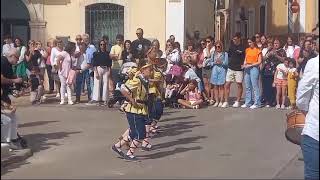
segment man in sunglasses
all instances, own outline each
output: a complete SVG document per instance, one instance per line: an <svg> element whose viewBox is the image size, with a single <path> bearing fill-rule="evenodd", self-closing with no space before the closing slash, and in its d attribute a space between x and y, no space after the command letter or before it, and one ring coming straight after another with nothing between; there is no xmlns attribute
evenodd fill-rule
<svg viewBox="0 0 320 180"><path fill-rule="evenodd" d="M151 46L151 41L150 41L147 39L143 38L143 33L144 33L142 28L138 28L136 32L136 34L138 39L134 40L132 43L133 57L136 59L144 59L148 50Z"/></svg>
<svg viewBox="0 0 320 180"><path fill-rule="evenodd" d="M243 85L242 87L243 77L243 71L241 67L241 66L244 62L245 56L245 49L244 45L241 44L241 35L238 31L234 36L232 40L233 41L229 49L228 53L229 57L228 68L226 76L225 93L225 99L226 105L225 103L223 107L229 107L228 102L230 91L230 87L232 83L237 83L238 90L236 102L233 105L234 108L240 107L240 102L243 91Z"/></svg>

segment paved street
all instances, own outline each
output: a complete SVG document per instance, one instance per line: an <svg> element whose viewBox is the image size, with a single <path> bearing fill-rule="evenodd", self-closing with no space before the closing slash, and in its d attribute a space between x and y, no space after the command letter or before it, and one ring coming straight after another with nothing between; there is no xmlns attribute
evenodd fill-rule
<svg viewBox="0 0 320 180"><path fill-rule="evenodd" d="M37 107L23 106L18 109L18 115L20 119L20 132L26 137L33 149L34 155L22 163L10 166L2 171L2 178L134 178L251 178L303 178L303 162L297 160L299 147L288 142L284 137L285 125L285 111L278 111L274 109L260 109L252 111L245 109L223 109L210 107L198 110L166 109L164 116L160 124L164 131L152 140L155 150L148 152L137 152L137 156L142 160L138 162L127 162L117 157L110 149L112 145L126 127L127 123L123 114L114 109L109 109L102 107L89 107L84 105L62 106L55 104L44 104Z"/></svg>

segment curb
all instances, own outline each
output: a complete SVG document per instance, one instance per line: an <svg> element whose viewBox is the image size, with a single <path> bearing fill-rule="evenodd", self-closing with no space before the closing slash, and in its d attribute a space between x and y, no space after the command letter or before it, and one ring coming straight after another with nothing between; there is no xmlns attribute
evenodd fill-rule
<svg viewBox="0 0 320 180"><path fill-rule="evenodd" d="M34 154L33 153L31 149L24 149L20 150L16 150L11 152L10 153L9 157L6 157L1 159L1 167L5 167L10 165L14 163L17 163L23 161L29 157L30 157Z"/></svg>

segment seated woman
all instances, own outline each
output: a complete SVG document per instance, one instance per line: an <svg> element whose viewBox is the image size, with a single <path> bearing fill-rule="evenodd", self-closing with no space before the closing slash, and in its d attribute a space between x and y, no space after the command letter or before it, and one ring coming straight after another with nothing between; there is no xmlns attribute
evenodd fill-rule
<svg viewBox="0 0 320 180"><path fill-rule="evenodd" d="M203 102L200 92L198 90L197 85L197 81L195 80L190 80L188 85L180 92L180 94L185 96L185 99L178 99L178 103L182 105L184 108L199 109Z"/></svg>

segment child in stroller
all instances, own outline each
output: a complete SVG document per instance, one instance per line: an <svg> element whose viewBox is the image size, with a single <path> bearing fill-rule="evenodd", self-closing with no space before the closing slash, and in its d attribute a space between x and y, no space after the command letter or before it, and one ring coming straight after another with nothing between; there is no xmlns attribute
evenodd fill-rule
<svg viewBox="0 0 320 180"><path fill-rule="evenodd" d="M120 70L119 73L119 80L116 84L116 88L115 89L113 98L109 99L108 103L108 107L111 108L118 102L120 106L121 105L124 103L124 102L126 98L122 95L120 90L122 85L129 79L133 77L134 70L133 72L132 70L137 68L137 64L133 62L127 62L122 65ZM132 77L130 77L131 75Z"/></svg>

